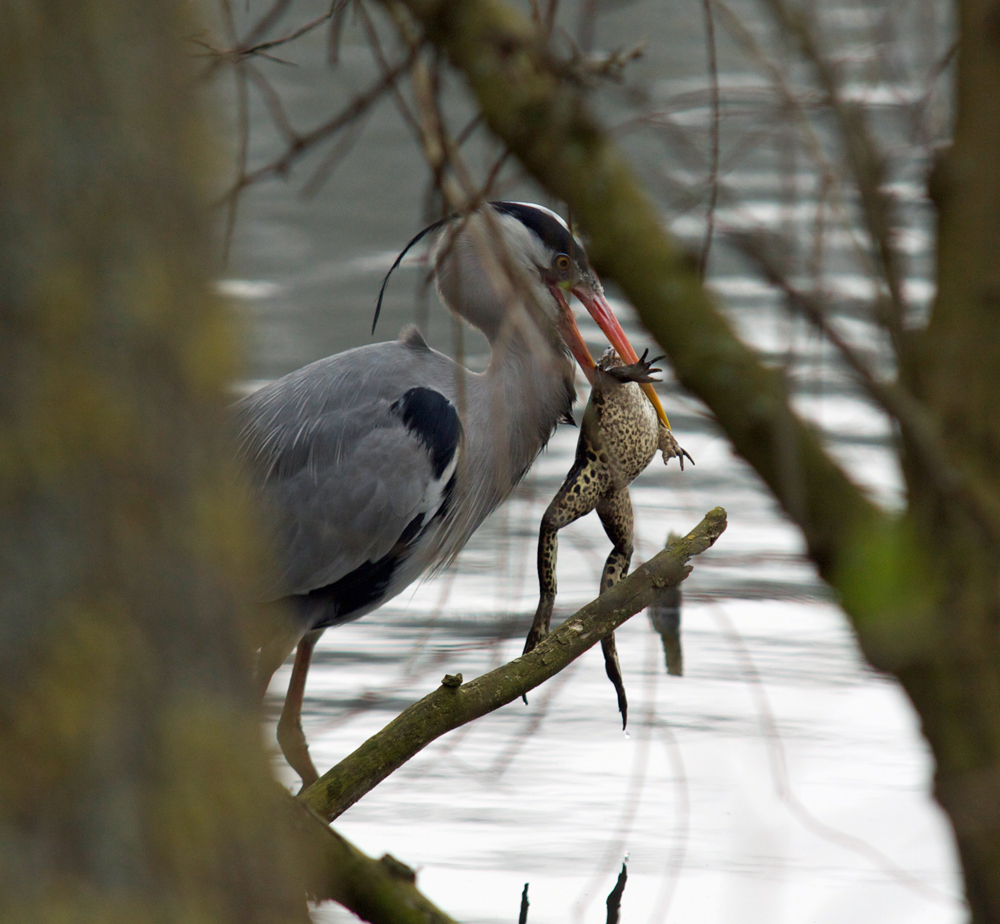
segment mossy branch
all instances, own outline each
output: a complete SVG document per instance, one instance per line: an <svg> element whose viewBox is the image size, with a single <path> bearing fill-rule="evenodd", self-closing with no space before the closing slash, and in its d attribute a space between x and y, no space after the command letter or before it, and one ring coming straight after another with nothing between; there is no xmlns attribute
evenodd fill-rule
<svg viewBox="0 0 1000 924"><path fill-rule="evenodd" d="M455 924L455 920L435 906L416 888L416 873L403 863L387 854L378 860L368 856L331 828L299 801L288 797L288 822L301 857L300 865L305 873L306 885L311 899L319 901L332 900L351 911L363 920L377 924Z"/></svg>
<svg viewBox="0 0 1000 924"><path fill-rule="evenodd" d="M588 251L599 272L620 284L647 327L667 352L682 384L708 404L740 453L754 466L804 533L814 558L826 572L853 529L882 515L823 450L816 432L792 412L783 376L763 365L755 353L740 341L701 284L697 264L662 230L660 213L643 190L628 163L588 111L583 91L566 77L529 20L503 0L404 0L406 6L421 23L429 40L444 50L453 64L465 74L492 131L509 146L529 172L552 194L564 200L589 235Z"/></svg>
<svg viewBox="0 0 1000 924"><path fill-rule="evenodd" d="M689 534L675 542L567 620L532 651L468 683L462 683L461 675L446 677L439 688L409 708L310 786L299 798L320 815L333 820L424 747L443 734L511 702L543 683L635 614L652 603L663 589L680 584L691 570L688 560L711 547L726 527L726 512L717 506Z"/></svg>

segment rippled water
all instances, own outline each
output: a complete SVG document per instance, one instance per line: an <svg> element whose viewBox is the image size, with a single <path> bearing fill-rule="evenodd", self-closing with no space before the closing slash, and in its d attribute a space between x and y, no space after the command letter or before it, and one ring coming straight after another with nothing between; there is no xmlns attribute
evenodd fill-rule
<svg viewBox="0 0 1000 924"><path fill-rule="evenodd" d="M667 677L660 639L642 613L617 633L630 704L629 734L623 734L600 654L593 651L530 696L432 744L337 821L338 829L371 854L389 853L418 868L420 887L459 921L514 922L524 882L529 882L529 923L605 921L605 898L627 856L622 922L952 922L963 918L957 862L944 818L928 796L931 763L912 711L896 684L863 665L849 626L803 556L802 541L699 404L676 389L668 374L661 391L677 437L698 463L684 472L656 461L632 488L637 527L636 562L655 554L669 530L688 531L713 505L727 508L730 527L683 586L684 677ZM318 156L294 173L295 183L267 183L245 196L224 289L238 300L251 325L252 379L267 379L328 353L366 342L377 284L397 251L420 226L424 170L399 118L384 104L329 182L307 202L295 196ZM396 599L375 614L323 636L310 674L304 722L317 766L328 767L451 672L473 677L517 655L536 603L535 542L540 515L570 466L577 430L563 426L512 499L477 533L453 569ZM711 282L739 329L770 361L786 363L800 410L823 428L838 459L886 505L900 502L900 476L887 449L891 429L860 397L831 356L730 253L716 252ZM648 105L704 89L700 13L633 3L603 20L609 46L651 35L648 57L639 66ZM770 144L731 162L720 207L719 226L753 223L806 237L817 193L811 173L798 171L791 202L781 146ZM300 127L309 127L376 74L355 32L348 32L340 74L324 70L319 36L287 55L300 66L269 69ZM608 543L594 514L561 531L557 620L593 597ZM850 265L851 240L833 235L827 242L827 289L835 296L845 337L879 362L881 341L856 308L871 287ZM918 311L929 299L927 207L921 196L919 157L897 159L898 198L913 222L903 242L910 256L908 290ZM379 334L386 337L418 317L438 348L455 350L454 327L434 298L414 308L419 271L403 269L393 281ZM898 139L907 85L855 86L877 112L889 137ZM675 182L692 165L670 161L653 141L627 138L647 177ZM733 150L759 110L738 107L737 90L757 86L725 58L723 84L732 95ZM838 27L862 57L867 20L854 7L840 9ZM694 244L702 232L701 211L674 207L668 212L676 231ZM274 133L255 133L250 154L259 161L278 150ZM625 120L628 92L615 90L601 100L611 116ZM615 305L639 349L650 343L626 305ZM467 331L461 343L470 363L483 364L483 341ZM704 125L704 105L691 105L677 118ZM352 916L324 906L316 920L342 921ZM272 686L276 709L288 670ZM521 184L514 194L535 199L540 194ZM585 323L584 334L597 346L597 327ZM257 100L254 123L267 121Z"/></svg>

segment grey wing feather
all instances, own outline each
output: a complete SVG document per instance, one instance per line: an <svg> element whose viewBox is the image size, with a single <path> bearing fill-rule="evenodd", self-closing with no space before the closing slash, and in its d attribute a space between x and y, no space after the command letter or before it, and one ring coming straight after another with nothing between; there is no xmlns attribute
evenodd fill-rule
<svg viewBox="0 0 1000 924"><path fill-rule="evenodd" d="M375 561L389 552L415 516L431 516L441 494L427 449L391 407L408 388L455 379L451 361L436 352L396 342L351 350L307 366L245 398L234 406L241 455L272 524L285 569L275 595L302 594L334 582L368 561Z"/></svg>

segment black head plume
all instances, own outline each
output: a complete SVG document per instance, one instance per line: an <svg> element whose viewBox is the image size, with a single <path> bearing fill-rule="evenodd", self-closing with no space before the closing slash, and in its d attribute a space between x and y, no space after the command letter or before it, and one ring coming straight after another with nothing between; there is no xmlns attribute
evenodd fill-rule
<svg viewBox="0 0 1000 924"><path fill-rule="evenodd" d="M448 216L437 221L426 227L410 240L396 258L383 280L378 296L375 314L373 319L372 334L374 334L379 317L384 294L391 274L399 265L409 250L427 235L441 227L450 220L452 216Z"/></svg>
<svg viewBox="0 0 1000 924"><path fill-rule="evenodd" d="M555 214L544 208L527 203L500 201L494 201L489 203L497 212L514 217L534 233L553 252L566 254L585 269L588 263L585 251L576 238ZM409 250L426 236L460 216L456 213L442 218L425 228L412 238L397 257L384 278L379 293L372 328L374 334L387 284L392 273L399 265Z"/></svg>

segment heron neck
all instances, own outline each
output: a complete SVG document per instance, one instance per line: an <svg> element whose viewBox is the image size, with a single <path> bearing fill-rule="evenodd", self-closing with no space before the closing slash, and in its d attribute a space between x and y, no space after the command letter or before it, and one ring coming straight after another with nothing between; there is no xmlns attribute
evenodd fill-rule
<svg viewBox="0 0 1000 924"><path fill-rule="evenodd" d="M470 414L468 419L476 424L475 430L466 434L471 481L481 494L489 498L490 509L503 500L517 484L549 439L556 425L571 404L573 392L573 365L561 342L545 336L525 317L523 323L507 325L504 331L491 340L491 361L487 370L472 383L468 395Z"/></svg>

